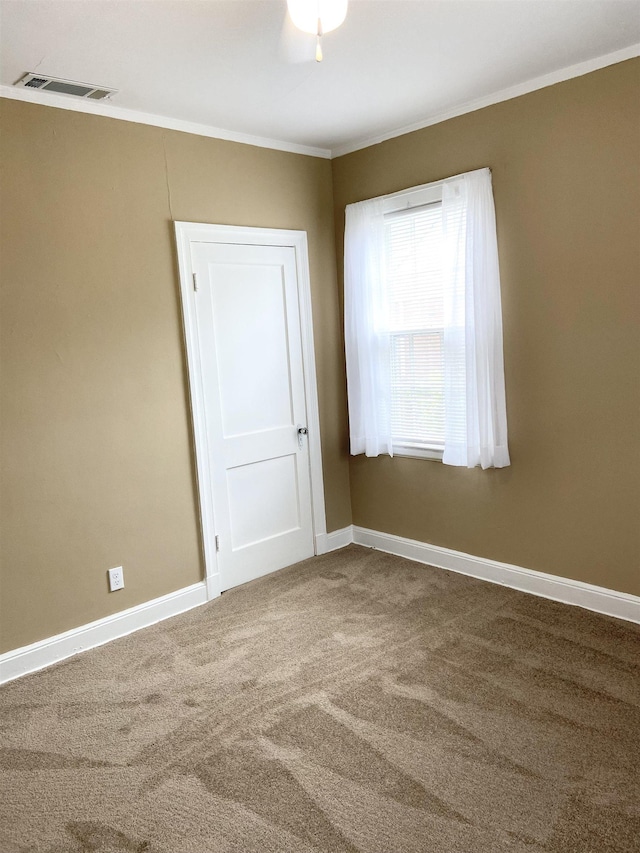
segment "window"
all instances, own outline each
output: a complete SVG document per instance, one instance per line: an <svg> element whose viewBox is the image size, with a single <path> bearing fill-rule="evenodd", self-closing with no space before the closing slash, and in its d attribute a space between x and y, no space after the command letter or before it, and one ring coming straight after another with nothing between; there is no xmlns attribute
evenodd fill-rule
<svg viewBox="0 0 640 853"><path fill-rule="evenodd" d="M398 454L443 456L445 434L444 385L444 278L442 272L443 235L441 201L435 201L414 207L387 212L384 217L386 273L389 308L391 407L391 434L393 451Z"/></svg>
<svg viewBox="0 0 640 853"><path fill-rule="evenodd" d="M496 233L490 170L482 169L439 182L347 206L345 236L345 330L351 453L376 456L381 453L436 457L451 465L501 467L510 464L507 443L500 292Z"/></svg>

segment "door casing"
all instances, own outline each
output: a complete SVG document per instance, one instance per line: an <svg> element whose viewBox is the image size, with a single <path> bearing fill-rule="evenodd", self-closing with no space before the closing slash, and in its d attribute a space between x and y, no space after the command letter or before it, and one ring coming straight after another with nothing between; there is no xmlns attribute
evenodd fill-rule
<svg viewBox="0 0 640 853"><path fill-rule="evenodd" d="M190 404L195 454L207 594L209 600L220 595L221 587L216 545L216 532L213 508L213 483L209 462L205 414L203 377L196 317L194 271L192 267L191 243L212 243L292 247L295 251L306 409L307 416L313 528L315 554L322 550L320 544L326 540L326 523L315 362L312 321L307 236L304 231L194 223L177 221L175 227L179 271L183 327L189 382Z"/></svg>

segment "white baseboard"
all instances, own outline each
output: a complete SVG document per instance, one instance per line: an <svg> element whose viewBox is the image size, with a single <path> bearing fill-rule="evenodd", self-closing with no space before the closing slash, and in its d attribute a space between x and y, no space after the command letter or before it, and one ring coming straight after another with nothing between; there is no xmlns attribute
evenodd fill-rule
<svg viewBox="0 0 640 853"><path fill-rule="evenodd" d="M80 627L4 654L0 656L0 684L38 670L79 653L103 644L205 603L207 599L207 588L203 581Z"/></svg>
<svg viewBox="0 0 640 853"><path fill-rule="evenodd" d="M353 526L353 542L433 566L453 571L568 604L582 607L606 615L640 624L640 597L581 582L483 558L401 537L360 527Z"/></svg>
<svg viewBox="0 0 640 853"><path fill-rule="evenodd" d="M322 554L345 547L352 542L436 567L453 571L529 593L640 624L640 597L581 582L483 558L405 538L356 526L349 526L316 538L317 553ZM79 653L103 644L205 603L208 599L206 582L201 582L64 633L0 655L0 684L41 669ZM216 577L210 584L209 599L219 594Z"/></svg>
<svg viewBox="0 0 640 853"><path fill-rule="evenodd" d="M317 555L324 554L345 547L353 542L353 525L328 533L321 534L316 537L316 550Z"/></svg>

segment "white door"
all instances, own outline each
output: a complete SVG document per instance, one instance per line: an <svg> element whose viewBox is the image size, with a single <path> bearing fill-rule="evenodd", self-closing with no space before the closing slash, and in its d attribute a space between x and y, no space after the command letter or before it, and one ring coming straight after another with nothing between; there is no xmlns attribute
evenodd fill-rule
<svg viewBox="0 0 640 853"><path fill-rule="evenodd" d="M207 467L210 473L213 521L217 549L216 560L222 591L313 555L314 539L301 327L295 247L287 246L192 241L189 245L195 285L193 298L206 440Z"/></svg>

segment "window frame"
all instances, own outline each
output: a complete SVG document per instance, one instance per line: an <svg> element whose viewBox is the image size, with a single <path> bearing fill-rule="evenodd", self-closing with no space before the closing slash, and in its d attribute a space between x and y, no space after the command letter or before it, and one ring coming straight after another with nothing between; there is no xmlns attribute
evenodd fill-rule
<svg viewBox="0 0 640 853"><path fill-rule="evenodd" d="M436 182L436 183L404 190L385 197L383 203L383 215L385 219L394 215L404 213L409 210L417 210L433 204L441 204L443 195L442 188L444 182ZM404 440L395 440L392 435L392 445L393 455L402 457L433 460L442 462L444 451L444 442L440 444L435 442L412 442Z"/></svg>

